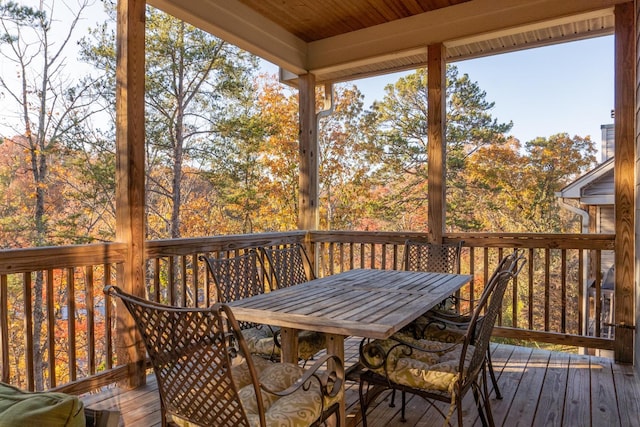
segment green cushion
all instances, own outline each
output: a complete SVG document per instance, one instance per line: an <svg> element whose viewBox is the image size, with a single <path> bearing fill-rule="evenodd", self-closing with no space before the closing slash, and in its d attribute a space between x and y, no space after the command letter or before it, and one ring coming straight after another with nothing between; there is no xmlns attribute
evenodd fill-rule
<svg viewBox="0 0 640 427"><path fill-rule="evenodd" d="M75 396L62 393L50 392L26 392L4 383L0 383L0 427L39 427L43 426L50 427L62 426L67 427L85 427L85 418L82 402Z"/></svg>

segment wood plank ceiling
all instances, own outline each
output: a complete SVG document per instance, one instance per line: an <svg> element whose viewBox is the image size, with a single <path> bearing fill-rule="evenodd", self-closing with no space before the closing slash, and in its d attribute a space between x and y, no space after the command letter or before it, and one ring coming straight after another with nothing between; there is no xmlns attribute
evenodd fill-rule
<svg viewBox="0 0 640 427"><path fill-rule="evenodd" d="M400 1L375 0L238 0L266 18L274 22L306 42L311 42L351 32L405 18L446 7L470 1L471 0L422 0Z"/></svg>

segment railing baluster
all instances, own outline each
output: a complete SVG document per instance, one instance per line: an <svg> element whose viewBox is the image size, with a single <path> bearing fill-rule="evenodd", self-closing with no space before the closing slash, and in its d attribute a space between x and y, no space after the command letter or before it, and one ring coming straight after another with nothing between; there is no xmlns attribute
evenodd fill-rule
<svg viewBox="0 0 640 427"><path fill-rule="evenodd" d="M355 264L354 261L355 252L354 247L355 249L355 243L351 242L350 241L349 248L349 268L350 270L354 269Z"/></svg>
<svg viewBox="0 0 640 427"><path fill-rule="evenodd" d="M35 379L34 378L35 373L34 346L33 325L32 292L32 287L31 272L25 272L23 276L24 308L24 323L26 343L26 350L25 354L26 360L26 367L27 385L30 390L34 390Z"/></svg>
<svg viewBox="0 0 640 427"><path fill-rule="evenodd" d="M601 332L602 300L602 285L601 262L601 257L597 257L595 261L594 271L595 281L594 304L595 311L594 315L595 331L595 337L601 337Z"/></svg>
<svg viewBox="0 0 640 427"><path fill-rule="evenodd" d="M1 370L1 382L9 383L11 373L9 359L9 331L8 282L6 274L0 274L0 344L2 369Z"/></svg>
<svg viewBox="0 0 640 427"><path fill-rule="evenodd" d="M371 243L369 244L370 250L370 264L369 268L376 268L376 260L375 256L376 250L375 243Z"/></svg>
<svg viewBox="0 0 640 427"><path fill-rule="evenodd" d="M175 260L174 256L169 256L168 259L169 263L168 270L168 282L169 290L168 288L169 301L169 305L176 305L176 298L175 291L176 293L175 280Z"/></svg>
<svg viewBox="0 0 640 427"><path fill-rule="evenodd" d="M534 281L534 274L535 256L534 249L530 248L528 252L528 310L528 329L533 331L534 327L534 313L533 309Z"/></svg>
<svg viewBox="0 0 640 427"><path fill-rule="evenodd" d="M503 308L501 308L501 309L498 313L497 319L497 323L500 327L503 323L503 319L502 321L503 315ZM503 257L503 248L501 247L499 248L498 249L498 263Z"/></svg>
<svg viewBox="0 0 640 427"><path fill-rule="evenodd" d="M113 368L113 358L114 354L113 349L113 343L112 328L113 320L112 305L106 296L101 292L105 311L105 317L104 321L105 327L105 349L106 347L105 361L106 369L109 370ZM104 264L104 287L108 286L112 284L111 275L111 264Z"/></svg>
<svg viewBox="0 0 640 427"><path fill-rule="evenodd" d="M386 270L387 268L387 264L386 260L387 254L387 245L385 244L381 244L381 269Z"/></svg>
<svg viewBox="0 0 640 427"><path fill-rule="evenodd" d="M584 252L581 248L578 251L578 335L584 335L583 321L585 313L583 302L585 297L584 286L585 286L584 277L585 266L584 259Z"/></svg>
<svg viewBox="0 0 640 427"><path fill-rule="evenodd" d="M545 248L544 253L545 257L544 264L544 283L546 284L544 287L544 330L549 332L550 328L550 250L547 248Z"/></svg>
<svg viewBox="0 0 640 427"><path fill-rule="evenodd" d="M155 258L154 261L154 278L153 289L155 297L155 302L161 302L160 297L161 293L160 288L160 271L161 267L160 262L161 262L160 258Z"/></svg>
<svg viewBox="0 0 640 427"><path fill-rule="evenodd" d="M46 304L47 320L48 362L49 387L55 387L57 383L56 374L56 362L55 321L54 296L54 288L53 284L54 278L54 273L52 269L48 269L46 276Z"/></svg>
<svg viewBox="0 0 640 427"><path fill-rule="evenodd" d="M85 266L85 287L86 291L85 304L87 316L87 329L86 333L87 337L88 364L89 372L92 376L96 373L96 365L95 342L96 338L95 329L95 313L94 306L95 308L94 287L94 274L92 266Z"/></svg>
<svg viewBox="0 0 640 427"><path fill-rule="evenodd" d="M562 249L561 252L561 332L566 334L567 320L566 318L567 314L567 258L566 249Z"/></svg>
<svg viewBox="0 0 640 427"><path fill-rule="evenodd" d="M192 290L194 301L194 306L199 308L199 274L198 257L198 253L190 255L191 261L190 260L191 270L191 276ZM187 281L185 277L185 282Z"/></svg>
<svg viewBox="0 0 640 427"><path fill-rule="evenodd" d="M519 299L518 290L519 289L518 282L518 275L512 281L512 327L517 329L518 325L518 303Z"/></svg>
<svg viewBox="0 0 640 427"><path fill-rule="evenodd" d="M335 274L335 270L334 265L335 265L334 252L334 243L332 242L328 244L328 248L329 254L328 253L329 267L329 274L331 275Z"/></svg>
<svg viewBox="0 0 640 427"><path fill-rule="evenodd" d="M68 318L68 336L69 342L68 346L69 368L69 380L74 382L77 378L76 371L77 370L76 349L76 327L75 323L76 315L75 286L75 280L74 267L66 268L67 290Z"/></svg>

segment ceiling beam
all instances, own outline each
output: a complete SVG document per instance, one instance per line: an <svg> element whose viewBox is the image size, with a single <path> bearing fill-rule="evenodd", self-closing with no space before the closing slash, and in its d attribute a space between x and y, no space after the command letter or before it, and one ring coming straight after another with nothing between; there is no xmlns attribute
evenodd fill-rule
<svg viewBox="0 0 640 427"><path fill-rule="evenodd" d="M578 1L538 0L525 1L519 0L475 0L444 8L337 36L309 43L307 68L310 72L340 66L347 66L350 62L365 61L394 52L398 54L435 43L446 43L452 41L500 32L512 31L518 32L517 28L551 20L557 22L559 17L567 17L607 9L616 4L625 2L628 0L582 0Z"/></svg>

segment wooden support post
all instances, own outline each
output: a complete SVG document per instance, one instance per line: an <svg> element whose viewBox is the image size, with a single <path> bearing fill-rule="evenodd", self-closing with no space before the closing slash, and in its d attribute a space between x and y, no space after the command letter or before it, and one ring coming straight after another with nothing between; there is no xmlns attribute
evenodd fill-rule
<svg viewBox="0 0 640 427"><path fill-rule="evenodd" d="M616 325L615 332L614 355L616 361L624 363L633 363L634 330L629 327L635 325L634 311L635 251L635 163L636 159L635 146L635 60L636 56L635 41L634 6L633 2L615 5L615 162L614 166L615 186L615 228L616 232L615 251L615 312L614 321Z"/></svg>
<svg viewBox="0 0 640 427"><path fill-rule="evenodd" d="M635 338L635 365L636 371L640 376L640 281L640 259L636 258L636 277L635 308L636 325ZM635 29L636 41L635 76L635 89L637 94L640 89L640 84L638 80L638 69L640 69L640 52L637 51L640 40L640 28L637 24L640 17L640 2L635 1L635 21L636 25ZM640 98L636 97L635 104L636 108L635 125L636 153L636 164L640 165L640 145L640 113ZM636 254L640 254L640 214L635 219L636 223L635 234ZM636 173L636 190L640 192L640 174ZM640 200L636 199L636 212L640 211Z"/></svg>
<svg viewBox="0 0 640 427"><path fill-rule="evenodd" d="M429 242L442 243L445 226L444 222L445 218L446 170L446 143L445 138L446 116L446 76L445 47L441 43L428 46L428 186L428 229Z"/></svg>
<svg viewBox="0 0 640 427"><path fill-rule="evenodd" d="M145 190L144 106L145 60L145 8L146 4L144 0L119 0L117 7L116 131L116 240L128 244L128 249L124 264L118 270L118 285L127 292L140 296L144 295ZM145 351L141 340L135 330L135 324L123 305L118 303L116 313L117 323L116 350L119 364L133 363L128 387L136 387L145 383L145 372L144 367Z"/></svg>
<svg viewBox="0 0 640 427"><path fill-rule="evenodd" d="M318 202L319 182L318 178L319 172L317 125L315 106L315 76L310 74L299 76L299 153L300 166L299 171L299 203L298 228L302 230L317 230L319 222Z"/></svg>

